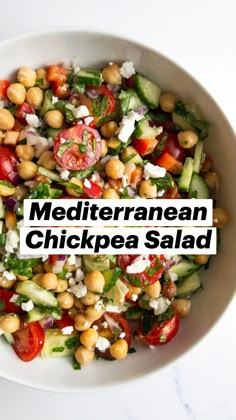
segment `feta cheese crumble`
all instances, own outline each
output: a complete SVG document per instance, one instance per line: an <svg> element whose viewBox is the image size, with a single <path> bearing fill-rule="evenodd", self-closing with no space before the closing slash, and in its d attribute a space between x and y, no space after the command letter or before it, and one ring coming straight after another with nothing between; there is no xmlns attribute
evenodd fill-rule
<svg viewBox="0 0 236 420"><path fill-rule="evenodd" d="M178 280L178 275L176 273L168 271L168 274L171 281L174 282Z"/></svg>
<svg viewBox="0 0 236 420"><path fill-rule="evenodd" d="M161 178L165 176L166 174L166 169L157 165L154 165L148 162L148 163L144 165L144 175L145 179L154 178Z"/></svg>
<svg viewBox="0 0 236 420"><path fill-rule="evenodd" d="M134 63L130 61L127 61L123 63L120 69L120 73L122 76L123 77L127 79L129 78L136 73L134 66Z"/></svg>
<svg viewBox="0 0 236 420"><path fill-rule="evenodd" d="M123 339L123 337L124 339L126 335L125 332L121 332L123 333L120 333L119 338Z"/></svg>
<svg viewBox="0 0 236 420"><path fill-rule="evenodd" d="M14 293L9 301L13 303L15 303L17 300L19 296L18 294Z"/></svg>
<svg viewBox="0 0 236 420"><path fill-rule="evenodd" d="M64 335L71 335L71 333L72 333L74 329L73 326L67 326L61 329L61 333Z"/></svg>
<svg viewBox="0 0 236 420"><path fill-rule="evenodd" d="M76 108L72 111L75 118L82 118L87 117L89 116L89 112L88 108L84 105L80 105L80 106Z"/></svg>
<svg viewBox="0 0 236 420"><path fill-rule="evenodd" d="M85 178L85 179L83 183L85 188L89 188L90 189L91 188L91 184L89 180Z"/></svg>
<svg viewBox="0 0 236 420"><path fill-rule="evenodd" d="M141 273L147 268L150 267L150 260L144 256L138 256L133 262L132 264L126 267L126 271L128 274L132 274Z"/></svg>
<svg viewBox="0 0 236 420"><path fill-rule="evenodd" d="M107 304L105 308L107 312L119 313L124 312L128 309L127 306L123 305L115 305Z"/></svg>
<svg viewBox="0 0 236 420"><path fill-rule="evenodd" d="M39 119L37 115L33 114L27 114L26 113L25 118L28 124L32 127L37 128L41 126L41 121Z"/></svg>
<svg viewBox="0 0 236 420"><path fill-rule="evenodd" d="M27 312L31 311L34 307L34 305L32 301L33 300L28 300L30 301L25 302L24 301L21 305L22 310Z"/></svg>
<svg viewBox="0 0 236 420"><path fill-rule="evenodd" d="M138 300L138 295L136 294L132 294L131 296L131 300L134 302Z"/></svg>
<svg viewBox="0 0 236 420"><path fill-rule="evenodd" d="M94 330L98 330L98 326L97 325L93 325L92 327Z"/></svg>
<svg viewBox="0 0 236 420"><path fill-rule="evenodd" d="M126 143L133 132L135 128L135 122L141 120L143 117L143 115L141 115L134 111L129 111L128 114L123 117L120 123L119 127L117 131L118 135L118 139L122 142Z"/></svg>
<svg viewBox="0 0 236 420"><path fill-rule="evenodd" d="M95 119L93 117L89 116L85 118L84 117L84 122L87 126L88 125Z"/></svg>
<svg viewBox="0 0 236 420"><path fill-rule="evenodd" d="M154 315L159 315L163 313L167 310L171 303L172 302L168 299L162 296L158 297L160 298L154 299L155 298L150 299L149 304L149 305L154 311Z"/></svg>
<svg viewBox="0 0 236 420"><path fill-rule="evenodd" d="M73 293L76 298L80 298L85 296L87 292L87 288L81 281L80 283L73 285L70 289L66 289L69 291Z"/></svg>
<svg viewBox="0 0 236 420"><path fill-rule="evenodd" d="M3 274L2 274L4 278L10 281L12 281L16 279L16 275L11 271L4 271Z"/></svg>
<svg viewBox="0 0 236 420"><path fill-rule="evenodd" d="M100 311L104 306L103 301L101 298L95 305L94 307L96 311Z"/></svg>
<svg viewBox="0 0 236 420"><path fill-rule="evenodd" d="M6 252L11 253L13 253L15 248L17 248L19 240L19 237L16 231L12 230L9 230L6 235L6 239L5 248Z"/></svg>
<svg viewBox="0 0 236 420"><path fill-rule="evenodd" d="M108 349L111 345L110 341L104 337L100 336L99 337L97 341L95 346L99 351L104 352Z"/></svg>
<svg viewBox="0 0 236 420"><path fill-rule="evenodd" d="M61 171L60 174L61 179L65 180L66 182L70 177L70 171L66 169L65 169Z"/></svg>
<svg viewBox="0 0 236 420"><path fill-rule="evenodd" d="M53 105L57 103L59 100L59 98L55 96L52 96L52 101L51 101Z"/></svg>
<svg viewBox="0 0 236 420"><path fill-rule="evenodd" d="M70 265L75 265L76 263L76 259L75 255L69 255L71 256L67 257L67 264Z"/></svg>

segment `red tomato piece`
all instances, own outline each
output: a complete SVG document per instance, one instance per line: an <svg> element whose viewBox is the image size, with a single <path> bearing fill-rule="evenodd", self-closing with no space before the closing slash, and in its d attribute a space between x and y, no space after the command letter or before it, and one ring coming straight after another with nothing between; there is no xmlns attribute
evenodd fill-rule
<svg viewBox="0 0 236 420"><path fill-rule="evenodd" d="M15 185L19 182L19 178L16 167L19 162L15 153L9 148L4 146L0 146L0 180L3 180L11 183Z"/></svg>
<svg viewBox="0 0 236 420"><path fill-rule="evenodd" d="M70 128L62 132L58 135L54 141L54 154L55 158L60 165L64 168L70 170L83 170L88 168L94 165L99 159L101 155L102 144L101 143L101 139L98 132L90 127L83 124L81 124Z"/></svg>
<svg viewBox="0 0 236 420"><path fill-rule="evenodd" d="M0 80L0 98L3 98L8 99L7 94L7 90L10 85L10 82L7 80Z"/></svg>
<svg viewBox="0 0 236 420"><path fill-rule="evenodd" d="M48 257L49 263L52 267L53 266L55 265L58 259L59 255L49 255L49 259Z"/></svg>
<svg viewBox="0 0 236 420"><path fill-rule="evenodd" d="M133 147L136 149L141 156L144 156L149 154L152 153L157 145L158 141L154 138L150 138L140 139L134 138L134 139L132 142Z"/></svg>
<svg viewBox="0 0 236 420"><path fill-rule="evenodd" d="M156 164L164 168L168 171L175 166L178 162L172 155L167 152L166 152L157 160Z"/></svg>
<svg viewBox="0 0 236 420"><path fill-rule="evenodd" d="M150 345L156 346L163 345L169 342L176 334L179 328L179 316L175 313L170 320L165 321L160 325L159 326L157 322L154 322L149 332L145 334L143 332L143 321L141 318L137 335L140 340L144 343Z"/></svg>
<svg viewBox="0 0 236 420"><path fill-rule="evenodd" d="M16 111L16 118L23 122L26 122L26 114L35 114L35 110L32 106L25 102L23 104L19 105Z"/></svg>
<svg viewBox="0 0 236 420"><path fill-rule="evenodd" d="M122 268L126 275L124 275L125 279L127 282L136 286L145 288L150 285L156 282L161 277L164 270L164 258L161 254L158 258L156 255L149 255L148 258L150 260L150 264L149 268L141 273L127 274L126 270L128 266L132 264L134 260L139 256L137 255L118 255L118 265ZM149 276L149 270L151 270L151 274Z"/></svg>
<svg viewBox="0 0 236 420"><path fill-rule="evenodd" d="M168 153L177 160L181 162L183 162L185 159L187 155L186 149L182 148L179 144L177 137L177 133L173 132L168 132L167 134L165 132L161 134L156 138L160 141L163 137L166 134L167 138L161 153L162 154L166 152ZM157 148L158 150L158 146L157 144Z"/></svg>
<svg viewBox="0 0 236 420"><path fill-rule="evenodd" d="M52 65L48 67L47 74L47 79L49 83L55 82L59 83L61 85L66 82L67 77L68 73L66 69L60 66Z"/></svg>
<svg viewBox="0 0 236 420"><path fill-rule="evenodd" d="M95 183L91 180L89 180L89 182L91 186L90 188L84 186L84 193L90 198L96 199L97 198L101 198L102 191L103 191L102 187Z"/></svg>
<svg viewBox="0 0 236 420"><path fill-rule="evenodd" d="M54 95L59 98L62 99L68 98L68 97L70 94L70 88L68 84L66 83L60 84L62 83L56 82L54 82L52 86L52 90Z"/></svg>
<svg viewBox="0 0 236 420"><path fill-rule="evenodd" d="M143 175L143 170L139 167L137 165L130 175L129 181L132 187L133 186L137 186L142 181Z"/></svg>
<svg viewBox="0 0 236 420"><path fill-rule="evenodd" d="M74 321L68 314L64 313L61 320L56 320L55 319L54 324L61 329L66 327L70 326L74 327ZM73 334L73 331L72 332Z"/></svg>
<svg viewBox="0 0 236 420"><path fill-rule="evenodd" d="M14 294L15 293L8 290L1 289L0 292L0 305L1 309L0 312L7 313L11 313L20 314L23 312L20 306L15 305L15 303L11 302L10 301L10 300Z"/></svg>
<svg viewBox="0 0 236 420"><path fill-rule="evenodd" d="M38 356L44 344L45 335L42 326L37 322L32 322L28 324L23 324L21 328L13 334L14 341L13 348L18 357L25 362L29 362Z"/></svg>
<svg viewBox="0 0 236 420"><path fill-rule="evenodd" d="M107 107L101 116L97 117L97 115L94 119L94 121L92 121L90 125L93 127L98 123L100 118L103 118L107 116L115 111L115 99L113 94L110 89L109 90L106 86L102 85L103 86L92 86L87 88L87 90L92 90L93 92L97 92L98 95L102 97L107 97L108 99L108 103Z"/></svg>

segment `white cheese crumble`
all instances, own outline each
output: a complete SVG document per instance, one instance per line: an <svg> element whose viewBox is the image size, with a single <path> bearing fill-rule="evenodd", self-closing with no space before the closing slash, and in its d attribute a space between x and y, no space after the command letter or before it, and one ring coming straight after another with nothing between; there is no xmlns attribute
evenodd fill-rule
<svg viewBox="0 0 236 420"><path fill-rule="evenodd" d="M93 117L89 116L85 118L84 117L84 122L87 126L88 125L95 119Z"/></svg>
<svg viewBox="0 0 236 420"><path fill-rule="evenodd" d="M154 165L148 162L148 163L144 165L144 175L145 179L154 178L161 178L165 176L166 174L166 169L161 167L157 165Z"/></svg>
<svg viewBox="0 0 236 420"><path fill-rule="evenodd" d="M6 252L11 253L13 253L15 248L17 248L19 240L19 237L16 231L12 230L9 230L6 235L6 239L5 248Z"/></svg>
<svg viewBox="0 0 236 420"><path fill-rule="evenodd" d="M168 271L168 274L171 281L174 282L178 280L178 275L176 273Z"/></svg>
<svg viewBox="0 0 236 420"><path fill-rule="evenodd" d="M165 190L163 189L159 191L158 190L157 195L158 197L162 197L165 193Z"/></svg>
<svg viewBox="0 0 236 420"><path fill-rule="evenodd" d="M4 271L2 275L4 276L2 277L6 277L4 278L10 281L12 281L16 279L16 275L11 271Z"/></svg>
<svg viewBox="0 0 236 420"><path fill-rule="evenodd" d="M65 169L61 171L60 174L61 179L65 180L66 182L70 177L70 171L66 169Z"/></svg>
<svg viewBox="0 0 236 420"><path fill-rule="evenodd" d="M132 274L141 273L147 268L150 267L150 260L144 256L138 256L133 262L132 264L126 267L126 271L128 274Z"/></svg>
<svg viewBox="0 0 236 420"><path fill-rule="evenodd" d="M70 277L68 282L70 287L72 287L72 286L76 285L76 282L74 277Z"/></svg>
<svg viewBox="0 0 236 420"><path fill-rule="evenodd" d="M97 325L93 325L92 327L94 330L98 330L98 326Z"/></svg>
<svg viewBox="0 0 236 420"><path fill-rule="evenodd" d="M61 329L61 333L64 335L71 335L71 333L72 333L74 329L73 326L67 326Z"/></svg>
<svg viewBox="0 0 236 420"><path fill-rule="evenodd" d="M76 270L75 277L76 282L80 282L84 279L85 275L83 271L79 268Z"/></svg>
<svg viewBox="0 0 236 420"><path fill-rule="evenodd" d="M136 294L132 294L131 296L131 300L135 302L136 301L138 300L138 295Z"/></svg>
<svg viewBox="0 0 236 420"><path fill-rule="evenodd" d="M67 280L68 279L72 277L72 273L71 272L67 272L65 276Z"/></svg>
<svg viewBox="0 0 236 420"><path fill-rule="evenodd" d="M32 301L33 300L28 300L30 301L25 302L24 301L21 305L22 310L27 312L31 311L34 307L34 305Z"/></svg>
<svg viewBox="0 0 236 420"><path fill-rule="evenodd" d="M19 296L19 294L14 293L9 301L13 303L15 303L17 300Z"/></svg>
<svg viewBox="0 0 236 420"><path fill-rule="evenodd" d="M88 108L84 105L80 105L80 106L76 108L72 111L75 118L83 118L89 116L89 112Z"/></svg>
<svg viewBox="0 0 236 420"><path fill-rule="evenodd" d="M76 259L75 255L69 255L71 256L67 257L67 264L70 265L75 265L76 263Z"/></svg>
<svg viewBox="0 0 236 420"><path fill-rule="evenodd" d="M89 180L85 178L85 179L83 183L85 188L89 188L90 189L91 188L91 184Z"/></svg>
<svg viewBox="0 0 236 420"><path fill-rule="evenodd" d="M108 328L108 324L105 320L102 324L102 325L104 328Z"/></svg>
<svg viewBox="0 0 236 420"><path fill-rule="evenodd" d="M127 310L127 306L123 305L117 306L119 305L115 305L107 304L105 308L107 312L119 313L124 312Z"/></svg>
<svg viewBox="0 0 236 420"><path fill-rule="evenodd" d="M143 115L141 115L134 111L130 111L127 115L124 116L121 121L117 131L118 135L118 139L122 142L126 143L133 132L135 128L135 122L141 120L143 117Z"/></svg>
<svg viewBox="0 0 236 420"><path fill-rule="evenodd" d="M121 332L123 333L120 333L119 338L123 339L123 337L124 339L126 335L125 332Z"/></svg>
<svg viewBox="0 0 236 420"><path fill-rule="evenodd" d="M158 315L164 313L168 308L171 303L172 302L168 299L162 296L158 297L160 298L154 299L155 298L151 299L150 298L149 305L153 310L154 308L154 315Z"/></svg>
<svg viewBox="0 0 236 420"><path fill-rule="evenodd" d="M75 295L76 298L80 298L85 296L87 292L87 287L81 282L77 284L72 286L70 289L66 289L71 292Z"/></svg>
<svg viewBox="0 0 236 420"><path fill-rule="evenodd" d="M39 119L37 115L33 114L27 114L26 113L25 118L28 124L32 127L37 128L41 126L41 121Z"/></svg>
<svg viewBox="0 0 236 420"><path fill-rule="evenodd" d="M122 187L125 188L128 184L128 179L126 175L122 175Z"/></svg>
<svg viewBox="0 0 236 420"><path fill-rule="evenodd" d="M72 111L76 108L75 107L73 104L69 103L68 102L65 106L65 108L66 108Z"/></svg>
<svg viewBox="0 0 236 420"><path fill-rule="evenodd" d="M123 63L120 69L120 73L122 76L123 77L128 79L129 78L136 73L134 66L134 63L130 61L127 61Z"/></svg>
<svg viewBox="0 0 236 420"><path fill-rule="evenodd" d="M99 351L104 352L108 349L111 345L110 341L104 337L100 336L99 337L97 341L95 346Z"/></svg>
<svg viewBox="0 0 236 420"><path fill-rule="evenodd" d="M39 158L42 154L44 152L49 150L50 148L50 143L49 143L47 138L39 136L38 138L37 136L37 141L35 145L34 144L35 154L36 158Z"/></svg>
<svg viewBox="0 0 236 420"><path fill-rule="evenodd" d="M57 103L59 100L59 98L55 96L52 96L52 100L51 101L53 105Z"/></svg>
<svg viewBox="0 0 236 420"><path fill-rule="evenodd" d="M94 307L96 311L100 311L104 306L103 301L101 298L95 305Z"/></svg>

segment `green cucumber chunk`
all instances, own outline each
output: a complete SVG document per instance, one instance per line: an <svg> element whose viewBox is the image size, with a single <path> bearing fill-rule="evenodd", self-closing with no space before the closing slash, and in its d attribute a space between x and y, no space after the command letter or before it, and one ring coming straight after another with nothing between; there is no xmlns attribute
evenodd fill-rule
<svg viewBox="0 0 236 420"><path fill-rule="evenodd" d="M14 339L12 334L7 332L4 332L3 337L4 335L4 337L8 344L9 343L11 345L15 344L14 343Z"/></svg>
<svg viewBox="0 0 236 420"><path fill-rule="evenodd" d="M200 267L201 266L193 262L185 260L181 260L178 264L172 266L168 271L168 273L173 273L177 275L178 279L182 279L190 275L198 270L199 270Z"/></svg>
<svg viewBox="0 0 236 420"><path fill-rule="evenodd" d="M194 173L190 184L189 193L189 198L206 199L210 198L209 197L209 191L208 187L203 178L199 175L195 173Z"/></svg>
<svg viewBox="0 0 236 420"><path fill-rule="evenodd" d="M53 96L51 91L49 90L47 90L46 92L45 90L43 102L40 109L39 114L40 117L44 117L44 116L48 111L56 109L52 102L52 96Z"/></svg>
<svg viewBox="0 0 236 420"><path fill-rule="evenodd" d="M161 93L161 89L158 85L139 74L135 74L133 77L134 85L135 90L140 99L150 108L153 109L157 108L159 104L159 100Z"/></svg>
<svg viewBox="0 0 236 420"><path fill-rule="evenodd" d="M63 335L60 329L48 329L45 333L45 338L44 345L41 351L41 358L55 358L60 357L69 356L73 354L78 344L77 334L68 336L69 335Z"/></svg>
<svg viewBox="0 0 236 420"><path fill-rule="evenodd" d="M176 283L177 289L176 299L177 298L185 298L189 297L200 289L202 286L199 275L197 273L193 273L193 274L187 277L179 282Z"/></svg>
<svg viewBox="0 0 236 420"><path fill-rule="evenodd" d="M135 131L135 137L138 138L155 138L160 132L160 131L159 127L154 127L156 126L151 127L149 124L149 119L147 118L143 118L137 123Z"/></svg>
<svg viewBox="0 0 236 420"><path fill-rule="evenodd" d="M55 139L57 136L59 134L66 129L64 128L60 128L58 129L50 127L47 127L47 137L50 138Z"/></svg>
<svg viewBox="0 0 236 420"><path fill-rule="evenodd" d="M207 137L208 135L208 129L209 125L207 121L202 120L195 118L195 116L186 110L186 108L183 102L179 101L175 103L175 108L173 112L172 113L172 119L175 124L182 130L193 130L198 135L199 139L203 139Z"/></svg>
<svg viewBox="0 0 236 420"><path fill-rule="evenodd" d="M195 173L199 173L201 168L202 155L203 151L203 141L201 140L199 140L195 147L193 163L193 172Z"/></svg>
<svg viewBox="0 0 236 420"><path fill-rule="evenodd" d="M95 271L93 270L102 271L109 270L110 268L110 262L109 258L103 255L100 255L94 258L91 257L93 256L85 255L83 257L83 262L87 271Z"/></svg>
<svg viewBox="0 0 236 420"><path fill-rule="evenodd" d="M178 181L178 187L180 192L188 192L189 190L193 172L193 160L191 157L187 157L185 160L182 172Z"/></svg>
<svg viewBox="0 0 236 420"><path fill-rule="evenodd" d="M96 86L98 86L102 84L102 75L99 71L93 70L80 70L76 75L76 79L77 83L85 85Z"/></svg>
<svg viewBox="0 0 236 420"><path fill-rule="evenodd" d="M141 101L136 93L133 89L130 89L126 90L122 90L119 95L120 105L122 112L123 115L127 114L128 112L132 110L136 111L136 110L144 105L142 101Z"/></svg>
<svg viewBox="0 0 236 420"><path fill-rule="evenodd" d="M120 274L121 274L122 270L118 267L114 269L112 269L106 270L102 272L103 275L105 280L105 284L104 287L103 292L108 292L116 283Z"/></svg>
<svg viewBox="0 0 236 420"><path fill-rule="evenodd" d="M18 283L16 287L16 293L26 296L27 298L32 300L35 305L42 306L57 308L58 306L58 301L54 295L49 291L43 288L32 281L28 280L26 280Z"/></svg>
<svg viewBox="0 0 236 420"><path fill-rule="evenodd" d="M61 182L62 180L59 174L58 173L51 170L47 169L42 166L39 166L38 168L38 172L39 174L44 176L52 180L57 182Z"/></svg>

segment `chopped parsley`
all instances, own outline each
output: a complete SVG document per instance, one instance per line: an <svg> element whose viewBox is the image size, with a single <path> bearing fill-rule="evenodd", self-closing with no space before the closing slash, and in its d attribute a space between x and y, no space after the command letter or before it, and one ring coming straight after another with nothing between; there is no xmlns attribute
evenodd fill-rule
<svg viewBox="0 0 236 420"><path fill-rule="evenodd" d="M37 78L35 85L36 86L40 87L44 87L44 79L42 78L38 79Z"/></svg>
<svg viewBox="0 0 236 420"><path fill-rule="evenodd" d="M9 269L13 271L14 274L18 275L22 275L27 277L30 278L33 276L32 271L32 267L34 267L40 263L41 262L41 258L20 259L19 260L15 254L10 254L4 261L4 266Z"/></svg>
<svg viewBox="0 0 236 420"><path fill-rule="evenodd" d="M87 144L89 139L89 135L87 130L85 130L84 129L82 138L82 142L79 146L79 147L81 153L85 153L87 149Z"/></svg>
<svg viewBox="0 0 236 420"><path fill-rule="evenodd" d="M60 347L56 347L52 349L52 352L63 352L65 349L66 348L62 346Z"/></svg>
<svg viewBox="0 0 236 420"><path fill-rule="evenodd" d="M159 341L162 342L166 342L167 336L166 338L166 334L161 334L160 339Z"/></svg>
<svg viewBox="0 0 236 420"><path fill-rule="evenodd" d="M136 353L136 349L131 347L131 348L128 349L128 354L131 354Z"/></svg>
<svg viewBox="0 0 236 420"><path fill-rule="evenodd" d="M78 346L79 342L78 335L74 335L65 341L65 345L67 349L71 349L77 346Z"/></svg>
<svg viewBox="0 0 236 420"><path fill-rule="evenodd" d="M152 185L156 185L158 190L167 190L173 187L173 183L172 178L167 172L164 177L158 178L150 178L151 183Z"/></svg>
<svg viewBox="0 0 236 420"><path fill-rule="evenodd" d="M54 198L52 199L60 198L62 194L62 191L58 189L52 188L50 188L50 184L40 182L30 189L29 190L27 197L29 199L41 199Z"/></svg>
<svg viewBox="0 0 236 420"><path fill-rule="evenodd" d="M80 363L78 363L74 355L73 356L72 361L72 365L74 370L81 370L81 366Z"/></svg>
<svg viewBox="0 0 236 420"><path fill-rule="evenodd" d="M74 115L71 109L68 109L66 106L64 109L65 114L65 118L67 122L73 122L75 119Z"/></svg>

